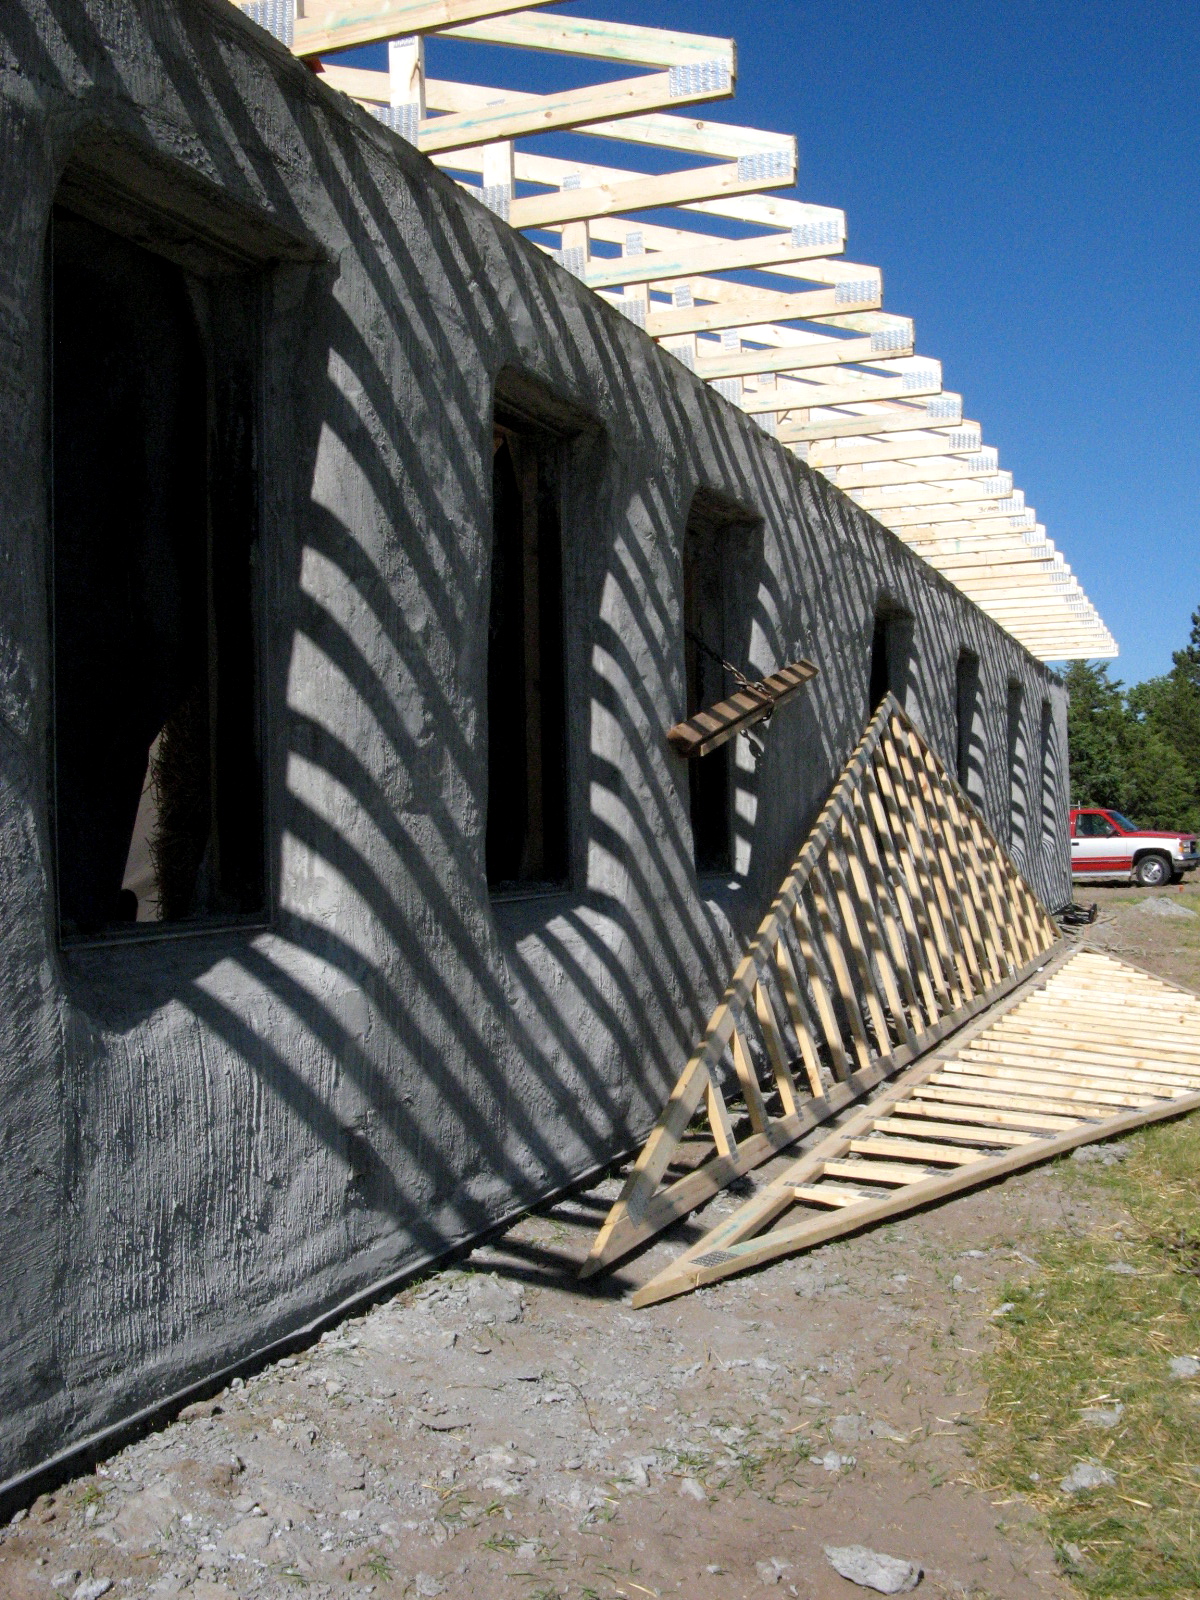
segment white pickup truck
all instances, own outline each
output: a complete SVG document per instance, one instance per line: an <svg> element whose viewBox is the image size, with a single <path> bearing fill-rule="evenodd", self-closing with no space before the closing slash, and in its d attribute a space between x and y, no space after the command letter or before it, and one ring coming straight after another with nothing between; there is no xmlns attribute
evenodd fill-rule
<svg viewBox="0 0 1200 1600"><path fill-rule="evenodd" d="M1196 835L1162 830L1142 830L1120 812L1098 808L1077 808L1070 811L1070 840L1072 875L1075 882L1117 878L1147 887L1167 885L1181 880L1184 874L1200 867L1200 851Z"/></svg>

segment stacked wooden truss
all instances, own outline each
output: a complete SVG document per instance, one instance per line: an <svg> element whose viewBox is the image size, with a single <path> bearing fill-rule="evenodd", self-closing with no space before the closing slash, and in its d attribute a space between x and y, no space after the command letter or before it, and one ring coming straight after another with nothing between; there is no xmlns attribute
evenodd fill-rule
<svg viewBox="0 0 1200 1600"><path fill-rule="evenodd" d="M1041 660L1115 655L1113 639L975 423L963 420L961 396L943 390L940 363L916 355L912 320L883 311L880 269L841 260L846 234L844 213L768 192L794 185L797 160L795 138L680 114L682 109L733 95L737 67L733 41L551 13L545 0L527 0L520 11L503 0L298 0L243 0L243 9L316 67L330 87L346 93L454 175L489 207L533 240L901 538ZM636 70L605 83L540 95L426 76L423 41L434 34L457 41L574 56ZM689 160L682 169L663 173L559 158L516 146L534 134L565 130ZM336 51L387 40L387 72L339 64ZM636 218L673 207L685 214L673 227Z"/></svg>
<svg viewBox="0 0 1200 1600"><path fill-rule="evenodd" d="M1057 928L975 810L890 694L880 706L732 978L590 1252L584 1275L603 1269L892 1076L1029 976L1058 938Z"/></svg>
<svg viewBox="0 0 1200 1600"><path fill-rule="evenodd" d="M784 1171L633 1294L635 1306L652 1304L977 1187L1085 1144L1200 1109L1200 997L1098 952L1067 948L942 1051L910 1069L887 1091Z"/></svg>

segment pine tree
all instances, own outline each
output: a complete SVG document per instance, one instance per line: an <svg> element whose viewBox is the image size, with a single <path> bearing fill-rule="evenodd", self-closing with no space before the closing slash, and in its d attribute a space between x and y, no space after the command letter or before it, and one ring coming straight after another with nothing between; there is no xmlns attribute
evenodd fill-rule
<svg viewBox="0 0 1200 1600"><path fill-rule="evenodd" d="M1125 690L1121 680L1110 680L1106 664L1073 663L1065 678L1069 695L1068 726L1073 804L1111 807L1127 814L1142 827L1200 831L1200 610L1193 614L1190 646L1174 654L1171 673Z"/></svg>

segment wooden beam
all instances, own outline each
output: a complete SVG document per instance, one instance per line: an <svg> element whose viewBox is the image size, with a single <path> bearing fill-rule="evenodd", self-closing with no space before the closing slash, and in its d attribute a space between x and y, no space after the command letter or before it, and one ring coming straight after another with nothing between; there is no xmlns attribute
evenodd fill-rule
<svg viewBox="0 0 1200 1600"><path fill-rule="evenodd" d="M1016 529L1005 526L1002 519L984 523L973 532L966 532L944 525L920 528L905 528L900 531L905 540L916 549L927 545L956 550L984 550L1003 546L1007 548L1020 548L1047 559L1057 554L1054 543L1048 539L1043 525L1038 524L1032 529Z"/></svg>
<svg viewBox="0 0 1200 1600"><path fill-rule="evenodd" d="M796 181L794 168L784 175L759 176L746 174L739 163L724 164L659 175L650 175L571 190L515 198L511 204L509 222L515 228L549 228L572 220L591 219L606 215L680 205L683 201L720 195L748 193L758 189Z"/></svg>
<svg viewBox="0 0 1200 1600"><path fill-rule="evenodd" d="M762 269L776 274L786 266L789 275L802 278L809 282L834 284L859 277L879 277L878 269L832 259L841 249L840 239L832 243L827 229L798 227L784 236L778 231L764 237L763 243L773 237L778 245L791 244L804 249L804 255L785 254ZM640 221L635 228L645 252L672 256L716 243L752 243L748 240L731 240L707 230L670 226ZM600 218L597 224L597 239L624 246L630 226L619 218ZM727 293L735 287L726 280L710 279L710 283L722 285L719 293ZM752 291L753 285L736 285L745 294ZM788 264L803 261L803 266Z"/></svg>
<svg viewBox="0 0 1200 1600"><path fill-rule="evenodd" d="M869 415L858 413L836 418L798 423L781 424L777 437L784 443L797 443L863 435L869 430L871 434L905 431L926 430L943 420L932 409L897 405L887 411L882 408ZM958 401L961 407L961 398L943 391L941 397L943 401Z"/></svg>
<svg viewBox="0 0 1200 1600"><path fill-rule="evenodd" d="M861 485L838 481L838 486L866 510L910 509L918 506L967 505L978 502L984 491L995 500L1012 498L1013 492L1011 473L965 474L957 479L938 480L930 469L924 469L923 475L915 479L881 484L873 482Z"/></svg>
<svg viewBox="0 0 1200 1600"><path fill-rule="evenodd" d="M891 363L880 359L877 347L868 338L846 340L830 339L773 351L753 350L717 357L701 356L697 361L696 374L710 381L724 378L796 371L847 363L868 363L884 369ZM911 356L911 348L889 353L902 357Z"/></svg>
<svg viewBox="0 0 1200 1600"><path fill-rule="evenodd" d="M677 116L664 112L617 122L596 122L579 130L595 137L618 140L624 143L638 143L679 152L730 159L764 157L769 159L776 153L785 153L794 147L794 137L736 125Z"/></svg>
<svg viewBox="0 0 1200 1600"><path fill-rule="evenodd" d="M912 382L909 377L867 378L855 383L804 386L794 380L781 383L774 391L768 390L743 398L742 409L752 414L832 407L849 404L937 395L941 393L940 365L931 363L929 382Z"/></svg>
<svg viewBox="0 0 1200 1600"><path fill-rule="evenodd" d="M746 341L773 349L794 349L837 340L845 329L848 338L851 334L870 339L871 348L865 362L876 365L879 359L892 360L910 349L915 339L915 326L912 319L876 312L864 312L848 317L838 313L823 322L819 330L798 327L777 321L766 321L746 327L743 337Z"/></svg>
<svg viewBox="0 0 1200 1600"><path fill-rule="evenodd" d="M965 519L957 515L961 508L952 508L957 516L941 522L927 515L929 508L919 508L912 518L897 515L895 519L895 531L919 538L924 535L944 538L968 537L974 534L1011 530L1017 533L1024 531L1025 525L1018 514L999 513L993 516L980 515ZM1035 531L1031 525L1029 531Z"/></svg>
<svg viewBox="0 0 1200 1600"><path fill-rule="evenodd" d="M734 79L726 72L680 76L686 69L674 69L666 73L658 73L536 96L508 98L508 102L427 119L419 128L418 148L429 154L536 133L576 128L601 116L610 120L638 115L668 104L698 103L732 96Z"/></svg>
<svg viewBox="0 0 1200 1600"><path fill-rule="evenodd" d="M873 514L897 528L945 526L949 528L972 523L999 522L1012 527L1011 518L1018 518L1020 528L1036 526L1028 519L1036 517L1035 508L1023 506L1023 496L1015 495L1007 497L938 503L925 502L909 506L899 504L863 506Z"/></svg>
<svg viewBox="0 0 1200 1600"><path fill-rule="evenodd" d="M355 45L442 30L450 26L552 3L552 0L523 0L519 6L508 0L305 0L305 16L296 17L293 50L298 56L310 56Z"/></svg>
<svg viewBox="0 0 1200 1600"><path fill-rule="evenodd" d="M777 672L669 729L666 736L671 748L679 755L691 759L705 756L748 728L771 717L775 710L789 701L819 671L812 663L803 659L783 667Z"/></svg>
<svg viewBox="0 0 1200 1600"><path fill-rule="evenodd" d="M955 424L926 421L912 424L914 431L904 438L885 438L868 436L868 429L863 426L858 437L851 436L810 443L807 459L810 465L819 470L877 462L909 461L931 456L973 454L980 450L981 429L978 423L967 421ZM864 424L871 419L860 419Z"/></svg>
<svg viewBox="0 0 1200 1600"><path fill-rule="evenodd" d="M736 71L736 43L730 39L599 20L521 10L508 15L443 30L450 37L530 50L612 61L630 65L669 67L723 60L732 76Z"/></svg>
<svg viewBox="0 0 1200 1600"><path fill-rule="evenodd" d="M942 487L973 481L988 481L998 477L1007 479L1011 486L1011 473L999 472L991 462L991 456L984 458L984 464L972 464L982 452L974 452L964 458L956 458L946 455L917 465L905 461L868 463L858 466L833 466L823 469L830 480L846 491L898 487L904 485Z"/></svg>
<svg viewBox="0 0 1200 1600"><path fill-rule="evenodd" d="M663 104L685 104L731 96L733 80L721 70L707 75L678 67L671 71L545 95L539 95L450 80L427 78L424 95L429 109L447 114L423 120L419 130L418 147L432 155L464 150L500 139L569 128L587 132L595 131L581 125L597 114L605 115L607 127L624 128L641 113ZM340 66L337 62L321 62L325 81L364 102L368 108L389 103L387 74ZM757 166L768 175L787 171L788 155ZM467 155L442 164L478 170L477 159Z"/></svg>
<svg viewBox="0 0 1200 1600"><path fill-rule="evenodd" d="M590 288L615 287L633 283L659 283L703 273L761 268L773 269L780 264L819 257L824 246L795 244L786 236L773 235L745 240L713 238L708 242L674 254L664 251L595 261L584 280ZM594 237L604 238L599 225L594 231Z"/></svg>
<svg viewBox="0 0 1200 1600"><path fill-rule="evenodd" d="M680 336L693 332L714 332L760 325L764 318L812 320L834 315L845 302L839 298L836 288L824 288L789 295L770 290L757 290L743 303L711 303L682 308L652 309L647 319L646 330L653 338ZM876 279L877 292L874 298L877 304L881 297L881 283Z"/></svg>

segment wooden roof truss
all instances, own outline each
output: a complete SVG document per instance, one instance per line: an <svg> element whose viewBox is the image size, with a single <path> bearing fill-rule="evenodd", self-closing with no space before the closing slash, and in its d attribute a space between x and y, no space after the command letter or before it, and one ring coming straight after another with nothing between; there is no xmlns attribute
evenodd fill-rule
<svg viewBox="0 0 1200 1600"><path fill-rule="evenodd" d="M490 209L532 240L921 555L1036 656L1048 660L1116 655L1111 635L974 422L963 422L961 397L943 390L941 363L917 354L912 319L884 311L881 270L845 260L845 214L780 194L797 180L797 146L792 136L698 118L696 107L733 95L738 64L733 40L564 15L538 0L517 7L500 0L240 0L244 11L308 61L331 89L346 94L444 168ZM483 76L500 48L577 57L617 76L537 95L491 84L438 78L425 73L425 40L434 36L479 45ZM642 151L665 171L550 155L528 145L534 135L568 132ZM387 71L345 64L338 51L387 42Z"/></svg>

